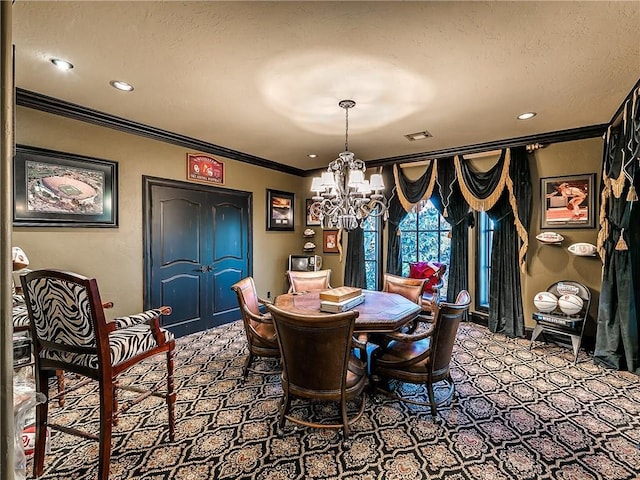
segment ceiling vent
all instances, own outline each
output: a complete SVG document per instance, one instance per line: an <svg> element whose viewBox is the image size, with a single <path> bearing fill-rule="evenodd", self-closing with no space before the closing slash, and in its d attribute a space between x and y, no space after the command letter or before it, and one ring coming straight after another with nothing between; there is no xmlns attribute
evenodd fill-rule
<svg viewBox="0 0 640 480"><path fill-rule="evenodd" d="M422 140L424 139L432 137L432 135L427 131L425 130L420 132L403 135L410 141Z"/></svg>

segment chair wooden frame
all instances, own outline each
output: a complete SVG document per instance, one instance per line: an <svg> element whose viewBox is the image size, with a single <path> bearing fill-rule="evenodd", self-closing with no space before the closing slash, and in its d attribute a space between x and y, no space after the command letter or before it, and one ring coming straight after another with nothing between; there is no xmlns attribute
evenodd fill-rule
<svg viewBox="0 0 640 480"><path fill-rule="evenodd" d="M358 359L353 353L353 349L362 349L366 347L352 336L358 312L354 310L336 314L298 314L283 310L273 305L266 305L272 315L282 355L283 370L282 375L282 385L284 394L279 417L279 428L283 428L286 420L304 426L317 428L342 429L345 442L349 435L351 425L358 420L364 411L366 400L363 392L368 384L366 363ZM302 419L290 414L293 398L321 401L334 401L340 403L341 423L327 423ZM358 412L349 419L346 401L362 396L362 401Z"/></svg>
<svg viewBox="0 0 640 480"><path fill-rule="evenodd" d="M47 426L68 433L99 441L98 480L107 480L109 475L112 428L117 422L117 414L153 394L166 400L168 412L169 436L172 442L175 438L175 419L174 406L176 397L173 374L175 341L172 334L159 327L159 316L172 313L170 307L149 310L133 316L120 317L108 322L105 317L96 280L72 273L53 270L38 270L21 277L22 284L30 319L31 334L34 346L36 390L47 395L49 373L58 370L73 372L98 382L100 399L100 429L98 437L80 429L48 423L48 401L36 406L36 419L35 452L33 470L36 477L42 475L44 467L45 445L45 431ZM167 363L166 394L158 392L162 381L146 391L136 387L121 386L118 379L119 375L142 360L158 354L165 354ZM129 353L122 353L121 362L113 364L114 347L123 351L127 340L134 338L142 343L144 335L152 335L154 346L135 345ZM117 388L129 389L141 394L124 407L119 409L117 397ZM73 330L82 332L83 336L74 338L68 333ZM117 338L124 343L116 345L111 343ZM79 303L70 305L72 299ZM65 295L71 292L75 295Z"/></svg>
<svg viewBox="0 0 640 480"><path fill-rule="evenodd" d="M265 304L270 303L258 297L254 280L249 275L230 287L236 294L241 313L247 341L248 355L243 368L243 379L247 377L249 371L256 373L275 374L280 371L262 371L251 368L251 364L256 356L275 358L280 358L280 352L272 320L271 314L260 312L259 304Z"/></svg>
<svg viewBox="0 0 640 480"><path fill-rule="evenodd" d="M288 293L326 290L332 288L330 285L330 281L331 269L324 269L326 270L308 271L296 271L288 270L286 273L290 286Z"/></svg>
<svg viewBox="0 0 640 480"><path fill-rule="evenodd" d="M415 384L426 384L429 400L425 402L406 398L389 391L383 391L388 395L406 402L431 407L431 414L435 419L438 405L446 403L454 396L455 386L450 374L450 361L457 330L464 313L468 310L470 303L470 294L464 289L458 295L455 303L441 303L435 307L434 319L425 330L418 330L413 333L394 333L386 335L390 341L386 346L378 349L372 353L372 380L374 393L380 389L379 384L382 379L393 379L403 382ZM446 380L448 389L446 397L436 402L433 385Z"/></svg>

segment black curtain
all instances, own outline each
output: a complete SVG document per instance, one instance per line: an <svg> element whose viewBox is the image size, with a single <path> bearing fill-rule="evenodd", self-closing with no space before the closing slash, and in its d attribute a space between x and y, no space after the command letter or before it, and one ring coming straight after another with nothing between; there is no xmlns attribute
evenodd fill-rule
<svg viewBox="0 0 640 480"><path fill-rule="evenodd" d="M486 209L487 213L494 223L493 241L492 246L489 312L488 324L491 331L514 337L524 336L524 317L522 303L520 273L525 264L524 258L528 242L527 230L530 216L532 196L529 166L525 147L518 147L509 151L503 150L499 160L488 172L474 172L464 160L458 163L464 186L467 201L476 209ZM505 165L509 157L508 171Z"/></svg>
<svg viewBox="0 0 640 480"><path fill-rule="evenodd" d="M402 270L401 241L399 227L400 223L407 213L400 199L402 195L406 202L414 204L421 200L427 191L432 177L434 165L438 162L432 160L429 166L422 176L414 181L407 179L402 170L397 164L389 168L385 168L383 173L384 177L385 185L395 185L395 178L393 172L395 168L398 174L398 182L402 187L402 192L395 191L395 193L389 202L387 236L387 257L386 272L397 275L402 275Z"/></svg>
<svg viewBox="0 0 640 480"><path fill-rule="evenodd" d="M366 288L365 252L364 251L364 233L362 228L357 228L348 232L348 242L345 260L344 275L344 285L355 287Z"/></svg>
<svg viewBox="0 0 640 480"><path fill-rule="evenodd" d="M434 206L451 226L451 246L450 265L448 265L447 302L454 302L457 294L463 289L468 290L468 281L469 247L468 228L474 226L474 217L469 211L469 205L461 193L457 177L453 158L438 159L437 172L438 184L431 199Z"/></svg>
<svg viewBox="0 0 640 480"><path fill-rule="evenodd" d="M636 199L640 186L640 103L638 99L640 89L636 89L631 100L626 102L622 124L609 128L604 152L603 171L603 202L601 208L601 227L598 244L604 263L602 284L599 302L594 358L596 362L611 368L630 371L640 375L640 204Z"/></svg>

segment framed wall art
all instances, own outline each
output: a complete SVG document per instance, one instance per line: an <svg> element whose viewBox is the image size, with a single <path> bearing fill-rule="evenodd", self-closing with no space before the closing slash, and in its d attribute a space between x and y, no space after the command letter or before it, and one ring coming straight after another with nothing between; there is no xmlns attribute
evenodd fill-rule
<svg viewBox="0 0 640 480"><path fill-rule="evenodd" d="M595 228L596 208L595 173L541 178L541 228Z"/></svg>
<svg viewBox="0 0 640 480"><path fill-rule="evenodd" d="M316 213L312 211L312 206L314 203L314 199L306 199L305 207L306 215L306 226L320 226L321 224L320 217Z"/></svg>
<svg viewBox="0 0 640 480"><path fill-rule="evenodd" d="M338 230L323 230L323 253L339 253L339 245Z"/></svg>
<svg viewBox="0 0 640 480"><path fill-rule="evenodd" d="M196 181L219 185L225 185L225 176L224 163L208 155L187 153L187 176L188 180Z"/></svg>
<svg viewBox="0 0 640 480"><path fill-rule="evenodd" d="M267 197L266 199L267 213L266 223L268 231L294 231L294 206L295 197L293 193L267 189Z"/></svg>
<svg viewBox="0 0 640 480"><path fill-rule="evenodd" d="M13 222L14 226L88 227L118 227L118 163L111 161L43 149L17 145L14 160L14 185Z"/></svg>

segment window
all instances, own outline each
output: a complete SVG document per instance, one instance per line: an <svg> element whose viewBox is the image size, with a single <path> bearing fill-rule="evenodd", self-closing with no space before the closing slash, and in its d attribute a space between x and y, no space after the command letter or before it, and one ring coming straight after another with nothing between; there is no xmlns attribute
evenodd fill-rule
<svg viewBox="0 0 640 480"><path fill-rule="evenodd" d="M444 287L440 294L446 294L446 288L450 262L450 235L451 227L435 208L430 201L418 203L404 218L399 226L401 232L402 276L409 276L409 263L420 261L433 261L447 264L447 270L445 274Z"/></svg>
<svg viewBox="0 0 640 480"><path fill-rule="evenodd" d="M369 216L363 224L364 248L366 283L366 288L370 290L378 290L380 274L381 250L380 246L382 242L380 228L381 221L379 217L375 217Z"/></svg>
<svg viewBox="0 0 640 480"><path fill-rule="evenodd" d="M478 226L476 235L477 243L477 261L476 269L477 275L476 282L477 296L476 294L477 308L480 310L488 310L489 304L489 285L491 274L491 258L494 224L486 212L478 212Z"/></svg>

